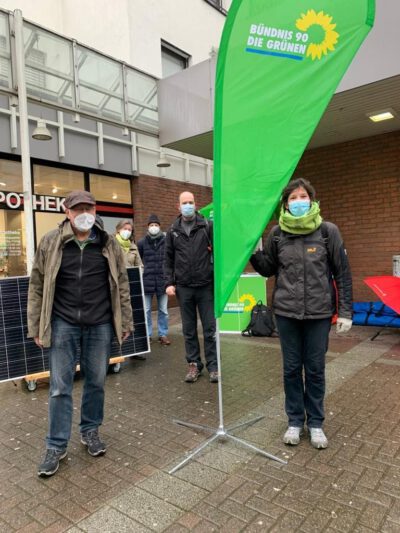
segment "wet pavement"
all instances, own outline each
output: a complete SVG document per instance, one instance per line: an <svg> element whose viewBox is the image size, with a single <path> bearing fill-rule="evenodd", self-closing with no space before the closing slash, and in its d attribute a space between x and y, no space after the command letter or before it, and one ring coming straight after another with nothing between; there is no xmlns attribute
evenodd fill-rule
<svg viewBox="0 0 400 533"><path fill-rule="evenodd" d="M130 360L123 363L120 373L107 376L105 422L100 431L108 446L107 455L97 458L90 457L79 442L78 427L81 381L75 381L75 412L72 438L67 459L62 462L58 473L50 479L39 479L36 474L37 463L43 450L47 423L48 380L41 380L33 393L18 383L0 383L0 531L93 532L154 531L183 532L238 531L366 532L400 532L400 330L385 329L374 341L369 340L378 329L357 327L341 338L332 331L327 361L326 433L330 444L327 450L314 450L305 435L298 447L286 447L280 440L286 427L281 380L281 359L278 339L249 339L234 335L223 335L221 341L223 384L224 428L260 416L265 417L253 425L231 432L236 436L286 461L287 466L266 458L229 440L218 439L172 476L168 471L183 460L188 452L203 442L211 434L176 425L174 419L217 428L219 421L217 386L209 383L207 371L193 384L184 383L186 367L178 314L171 310L171 346L165 348L154 341L146 361Z"/></svg>

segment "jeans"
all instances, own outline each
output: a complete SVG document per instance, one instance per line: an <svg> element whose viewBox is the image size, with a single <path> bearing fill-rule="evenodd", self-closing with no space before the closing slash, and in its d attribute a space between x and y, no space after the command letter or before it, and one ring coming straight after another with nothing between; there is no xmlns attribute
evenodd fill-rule
<svg viewBox="0 0 400 533"><path fill-rule="evenodd" d="M158 337L167 336L168 332L168 295L165 293L160 295L156 294L158 309ZM148 336L151 337L152 335L152 304L153 294L145 294L145 304L147 321L148 331Z"/></svg>
<svg viewBox="0 0 400 533"><path fill-rule="evenodd" d="M299 320L276 315L276 320L279 333L283 358L284 377L285 407L289 426L302 427L306 419L308 428L321 428L324 420L325 372L325 357L328 347L329 333L331 325L331 318L321 319Z"/></svg>
<svg viewBox="0 0 400 533"><path fill-rule="evenodd" d="M69 323L56 316L52 321L52 332L51 347L49 352L50 372L49 411L49 430L46 440L46 447L52 449L65 450L70 439L73 410L72 389L78 352L80 348L80 366L84 381L81 408L80 432L84 432L98 427L103 422L104 404L104 387L108 366L112 340L114 333L112 323L86 327Z"/></svg>
<svg viewBox="0 0 400 533"><path fill-rule="evenodd" d="M190 287L176 286L176 293L180 308L186 353L186 359L188 363L196 363L200 372L204 366L200 357L200 347L197 329L197 310L198 310L203 329L204 343L204 348L207 370L210 372L218 370L217 365L216 340L216 323L214 315L214 303L213 284L199 287Z"/></svg>

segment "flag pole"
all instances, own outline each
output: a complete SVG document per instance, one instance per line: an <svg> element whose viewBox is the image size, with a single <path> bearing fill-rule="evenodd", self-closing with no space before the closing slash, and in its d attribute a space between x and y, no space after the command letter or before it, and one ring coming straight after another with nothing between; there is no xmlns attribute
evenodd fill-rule
<svg viewBox="0 0 400 533"><path fill-rule="evenodd" d="M217 365L219 378L218 385L218 395L219 425L217 429L206 425L196 424L175 419L172 421L178 425L211 433L212 435L201 444L190 452L185 458L167 473L172 474L184 466L211 443L218 439L230 439L244 447L248 448L253 451L283 464L287 464L287 462L255 446L250 443L231 434L230 432L253 424L265 417L259 416L244 422L236 424L225 429L224 423L223 406L222 379L221 358L219 318L216 321L216 339Z"/></svg>

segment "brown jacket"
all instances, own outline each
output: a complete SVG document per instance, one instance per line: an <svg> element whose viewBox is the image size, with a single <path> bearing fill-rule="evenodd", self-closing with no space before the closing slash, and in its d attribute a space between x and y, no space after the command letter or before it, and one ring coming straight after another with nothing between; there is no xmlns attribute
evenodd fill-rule
<svg viewBox="0 0 400 533"><path fill-rule="evenodd" d="M124 259L126 267L129 267L138 266L143 268L143 264L136 244L132 242L128 253L123 251Z"/></svg>
<svg viewBox="0 0 400 533"><path fill-rule="evenodd" d="M29 283L27 314L28 322L28 337L39 337L45 347L51 347L51 321L56 279L61 264L62 250L66 242L75 237L70 222L66 220L56 229L46 234L41 240L36 252ZM112 236L108 235L103 251L103 255L107 259L109 267L109 279L114 328L119 342L122 343L122 332L133 331L133 322L130 296L129 283L122 251L118 243ZM97 222L96 226L100 231L104 231Z"/></svg>

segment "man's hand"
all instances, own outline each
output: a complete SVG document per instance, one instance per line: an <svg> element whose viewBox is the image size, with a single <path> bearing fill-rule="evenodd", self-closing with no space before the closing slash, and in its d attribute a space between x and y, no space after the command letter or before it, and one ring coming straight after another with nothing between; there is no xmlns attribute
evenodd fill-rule
<svg viewBox="0 0 400 533"><path fill-rule="evenodd" d="M340 316L337 320L336 327L336 332L339 333L346 333L351 329L352 325L352 320L347 318L340 318Z"/></svg>
<svg viewBox="0 0 400 533"><path fill-rule="evenodd" d="M34 337L34 341L37 346L42 349L43 348L43 344L41 340L40 341L39 337Z"/></svg>
<svg viewBox="0 0 400 533"><path fill-rule="evenodd" d="M130 331L126 331L128 332L123 332L122 335L122 342L123 342L129 337L132 332Z"/></svg>
<svg viewBox="0 0 400 533"><path fill-rule="evenodd" d="M166 294L169 296L175 296L176 292L176 290L175 286L171 285L166 288Z"/></svg>

